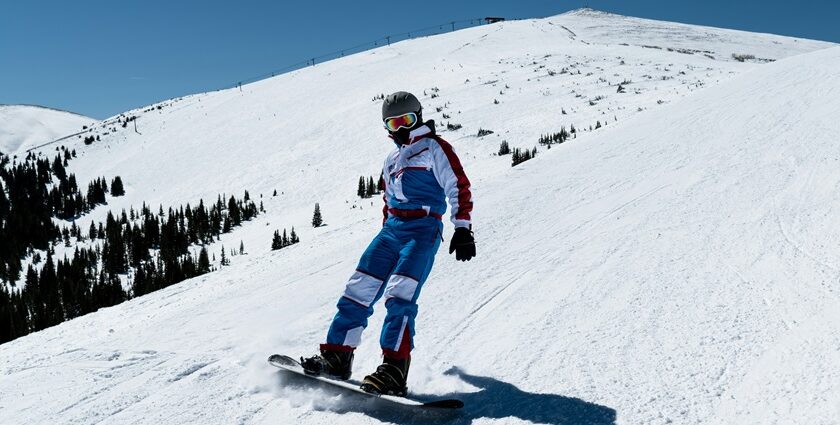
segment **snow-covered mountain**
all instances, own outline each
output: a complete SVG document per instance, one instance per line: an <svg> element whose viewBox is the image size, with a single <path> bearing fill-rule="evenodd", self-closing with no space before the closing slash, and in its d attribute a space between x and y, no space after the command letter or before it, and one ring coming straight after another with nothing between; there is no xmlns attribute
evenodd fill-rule
<svg viewBox="0 0 840 425"><path fill-rule="evenodd" d="M838 234L832 224L840 203L836 112L840 106L840 49L829 43L645 20L583 10L544 19L506 22L396 44L233 89L175 99L105 120L86 135L101 136L93 145L66 142L80 154L68 167L82 180L121 175L128 192L79 222L142 203L175 205L247 190L264 202L267 212L212 247L245 245L248 255L235 257L231 266L0 346L0 423L426 423L432 420L471 423L832 423L840 413L840 320ZM464 410L451 418L394 409L287 377L264 362L269 353L309 354L322 341L336 301L361 252L380 224L380 202L354 198L359 175L376 175L390 146L379 123L379 94L403 89L422 94L426 118L433 118L460 155L474 186L478 258L459 264L442 249L422 297L409 390L420 395L453 394L467 402ZM536 158L511 169L509 157L495 155L503 139L513 147L532 148L540 135L575 125L578 137L539 152ZM355 370L360 376L379 364L377 334L384 313L380 307L357 354ZM295 225L302 243L270 253L272 230ZM319 202L328 227L309 228L314 202ZM137 128L116 124L125 117L136 117ZM479 128L495 132L478 138Z"/></svg>
<svg viewBox="0 0 840 425"><path fill-rule="evenodd" d="M10 156L45 143L51 142L56 139L81 131L83 126L89 126L96 122L94 119L73 113L44 107L28 105L0 105L0 152Z"/></svg>

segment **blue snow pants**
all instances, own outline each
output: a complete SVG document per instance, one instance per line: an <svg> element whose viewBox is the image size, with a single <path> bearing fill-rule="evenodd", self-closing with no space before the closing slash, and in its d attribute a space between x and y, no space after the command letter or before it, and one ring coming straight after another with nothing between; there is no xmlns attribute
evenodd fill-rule
<svg viewBox="0 0 840 425"><path fill-rule="evenodd" d="M321 348L352 349L360 344L362 331L367 327L368 319L373 313L373 305L384 295L387 312L380 338L380 344L385 354L397 358L406 358L413 347L413 339L415 332L415 320L418 310L417 301L420 291L432 268L434 257L439 247L443 223L438 218L428 217L409 219L389 217L382 229L369 245L359 261L357 268L346 284L345 290L337 305L338 310L328 331L327 342Z"/></svg>

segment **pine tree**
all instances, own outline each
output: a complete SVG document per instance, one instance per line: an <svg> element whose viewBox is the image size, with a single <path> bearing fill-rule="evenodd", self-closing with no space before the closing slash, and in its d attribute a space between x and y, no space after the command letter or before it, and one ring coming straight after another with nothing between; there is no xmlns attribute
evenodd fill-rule
<svg viewBox="0 0 840 425"><path fill-rule="evenodd" d="M498 153L499 156L510 154L511 152L509 145L507 141L503 140L500 145L500 147Z"/></svg>
<svg viewBox="0 0 840 425"><path fill-rule="evenodd" d="M111 189L110 194L115 197L123 196L125 193L122 180L121 180L120 176L116 176L112 181L111 185Z"/></svg>
<svg viewBox="0 0 840 425"><path fill-rule="evenodd" d="M384 192L385 190L385 184L384 175L381 171L379 179L377 183L377 192Z"/></svg>
<svg viewBox="0 0 840 425"><path fill-rule="evenodd" d="M282 248L282 240L278 230L275 230L274 234L273 235L271 247L272 250L278 250Z"/></svg>
<svg viewBox="0 0 840 425"><path fill-rule="evenodd" d="M44 294L41 291L41 286L39 280L38 272L30 265L27 270L25 280L25 286L23 294L31 316L30 321L30 326L32 331L36 331L41 330L49 326L47 322L47 313Z"/></svg>
<svg viewBox="0 0 840 425"><path fill-rule="evenodd" d="M312 222L312 226L316 228L322 226L323 224L323 220L321 214L319 203L316 203L313 215Z"/></svg>
<svg viewBox="0 0 840 425"><path fill-rule="evenodd" d="M367 185L367 196L368 198L373 196L376 192L376 186L374 182L373 178L374 177L370 176Z"/></svg>
<svg viewBox="0 0 840 425"><path fill-rule="evenodd" d="M206 247L202 246L199 254L198 263L198 273L202 274L210 272L210 261L208 257L208 252Z"/></svg>
<svg viewBox="0 0 840 425"><path fill-rule="evenodd" d="M232 226L236 226L240 225L242 220L241 209L233 196L231 196L228 203L228 217L230 217L231 222Z"/></svg>
<svg viewBox="0 0 840 425"><path fill-rule="evenodd" d="M67 175L66 171L61 158L58 154L53 161L52 170L58 179L62 181L66 179Z"/></svg>
<svg viewBox="0 0 840 425"><path fill-rule="evenodd" d="M363 176L360 176L359 178L357 191L357 195L361 198L365 198L367 197L367 193L365 184L365 180Z"/></svg>
<svg viewBox="0 0 840 425"><path fill-rule="evenodd" d="M294 229L294 227L292 227L290 235L290 244L295 244L299 242L299 239Z"/></svg>
<svg viewBox="0 0 840 425"><path fill-rule="evenodd" d="M11 298L6 291L4 286L0 285L0 344L13 340L17 337L17 332L13 325L13 321L12 320L13 314Z"/></svg>
<svg viewBox="0 0 840 425"><path fill-rule="evenodd" d="M240 244L239 251L239 255L244 255L245 251L244 247L244 243L241 239Z"/></svg>
<svg viewBox="0 0 840 425"><path fill-rule="evenodd" d="M220 264L221 266L225 266L229 265L229 261L226 255L225 250L223 245L222 244L221 251Z"/></svg>
<svg viewBox="0 0 840 425"><path fill-rule="evenodd" d="M61 301L60 287L53 259L53 253L50 249L47 254L46 262L38 279L41 293L44 299L45 309L44 327L52 326L61 323L64 319L64 310Z"/></svg>
<svg viewBox="0 0 840 425"><path fill-rule="evenodd" d="M0 344L10 341L20 336L27 334L31 326L29 321L25 299L21 295L19 291L6 292L4 287L0 285Z"/></svg>

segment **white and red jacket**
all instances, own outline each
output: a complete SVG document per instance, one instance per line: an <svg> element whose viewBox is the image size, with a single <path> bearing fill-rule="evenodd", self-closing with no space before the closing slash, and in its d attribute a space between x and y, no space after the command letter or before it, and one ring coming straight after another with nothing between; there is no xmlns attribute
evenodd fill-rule
<svg viewBox="0 0 840 425"><path fill-rule="evenodd" d="M441 219L445 212L447 198L451 208L451 220L455 227L471 228L471 212L473 207L470 183L459 160L450 144L435 134L432 121L411 131L408 143L400 145L388 155L383 168L383 177L385 181L385 190L383 196L385 203L383 211L385 221L391 216L404 217L414 217L431 216Z"/></svg>

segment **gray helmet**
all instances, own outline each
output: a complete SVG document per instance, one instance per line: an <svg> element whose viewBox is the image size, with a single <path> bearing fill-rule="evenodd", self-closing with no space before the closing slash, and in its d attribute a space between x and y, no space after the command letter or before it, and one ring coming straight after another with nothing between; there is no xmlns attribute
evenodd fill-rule
<svg viewBox="0 0 840 425"><path fill-rule="evenodd" d="M386 118L400 116L412 112L418 114L418 120L422 111L422 107L418 99L413 94L402 91L398 91L385 97L382 107L382 119L385 120Z"/></svg>

